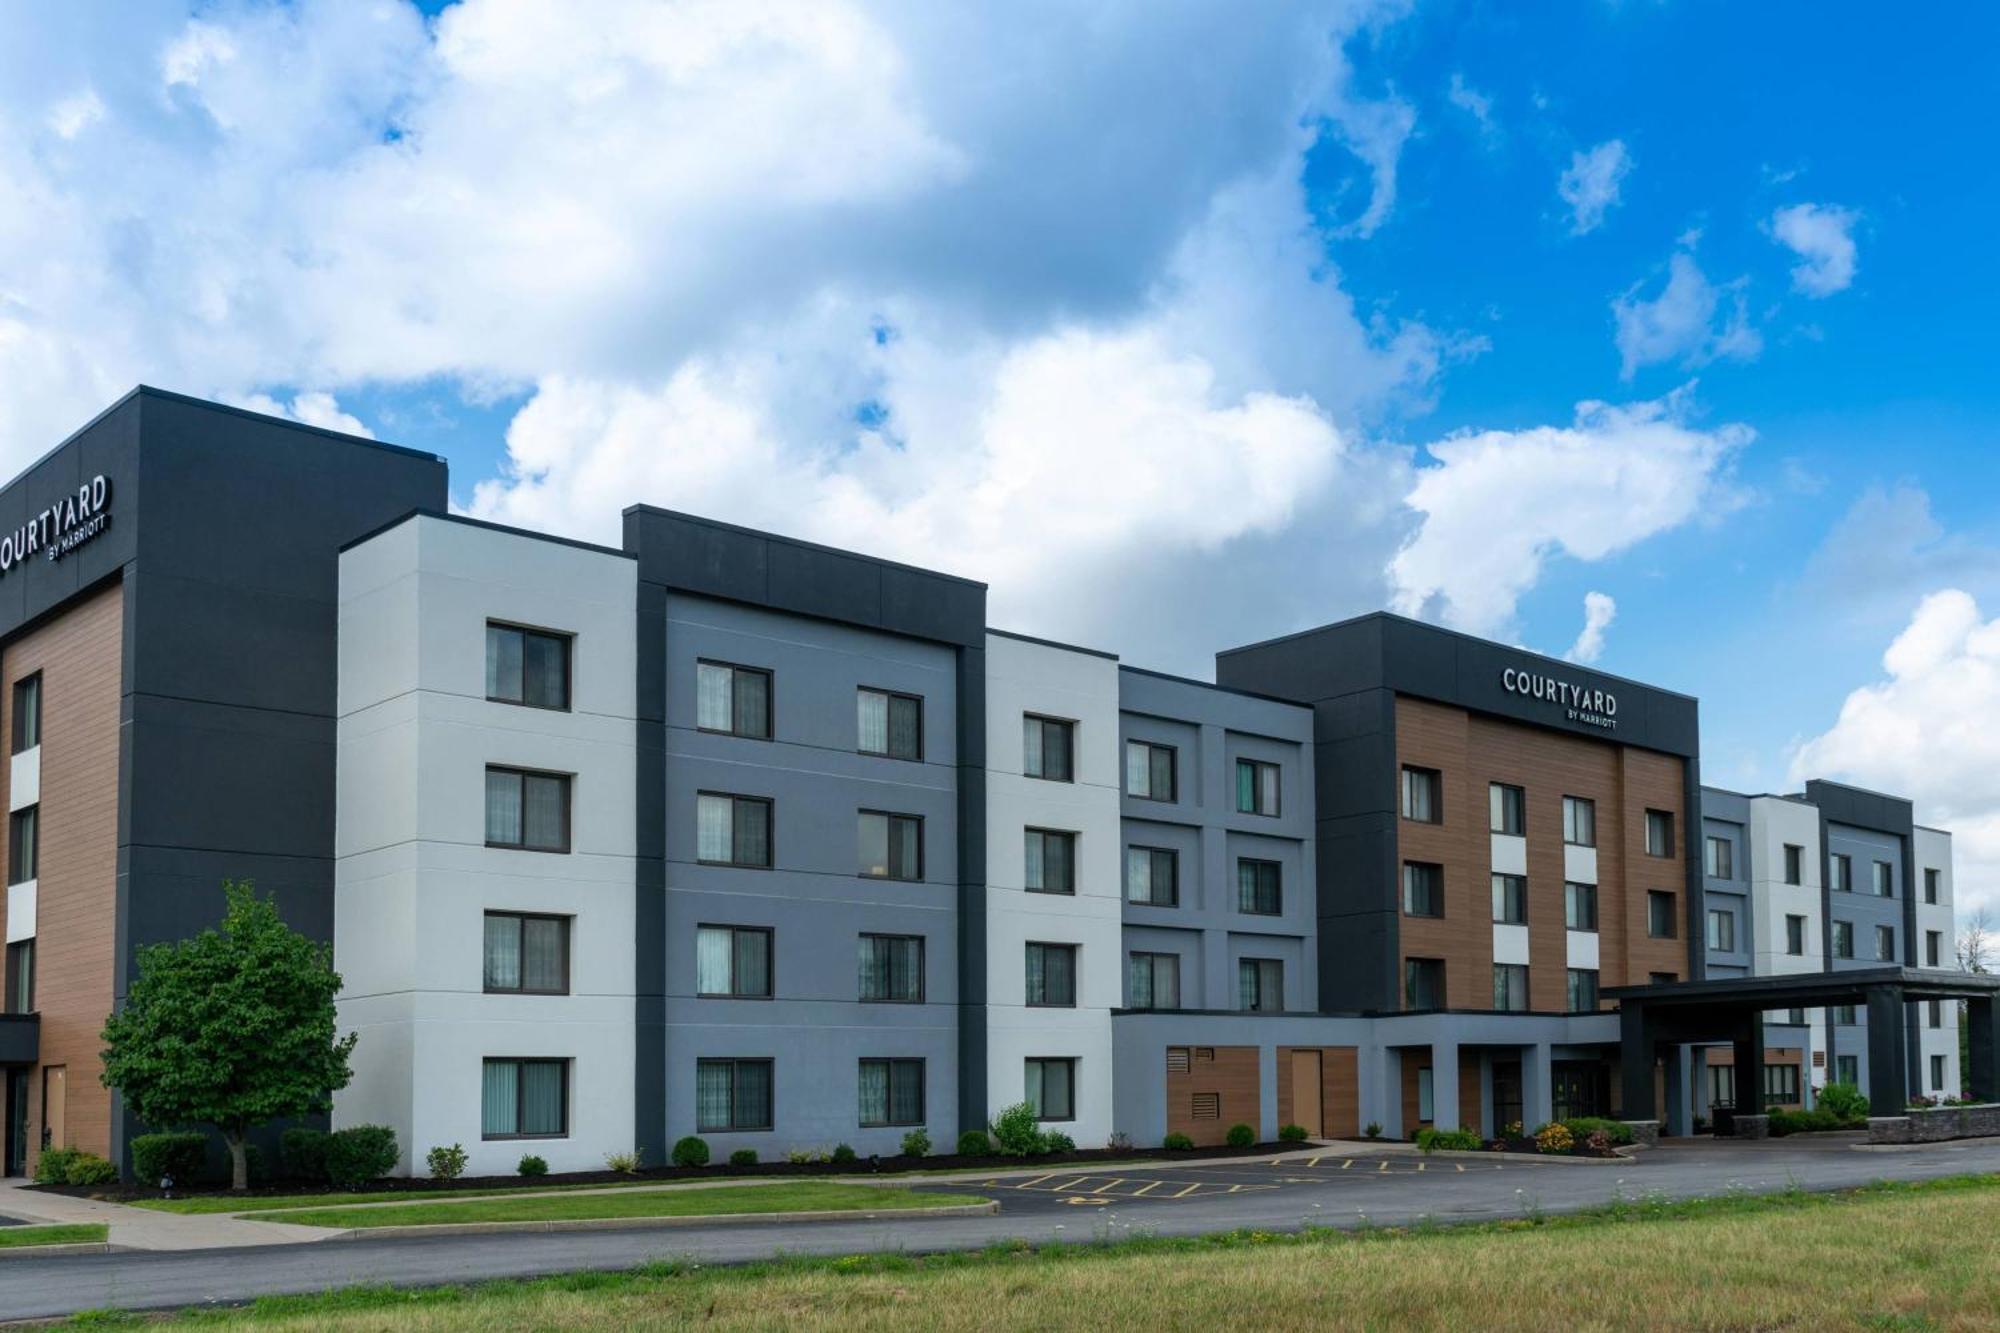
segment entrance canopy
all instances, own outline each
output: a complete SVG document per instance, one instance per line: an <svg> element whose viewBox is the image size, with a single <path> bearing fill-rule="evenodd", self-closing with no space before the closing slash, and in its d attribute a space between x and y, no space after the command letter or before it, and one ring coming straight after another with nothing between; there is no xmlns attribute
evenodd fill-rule
<svg viewBox="0 0 2000 1333"><path fill-rule="evenodd" d="M1739 1103L1746 1112L1762 1111L1763 1016L1768 1010L1856 1005L1868 1008L1869 1100L1876 1115L1901 1114L1912 1086L1906 1003L1927 1000L1966 1000L1970 1059L1966 1075L1972 1097L1981 1101L2000 1101L2000 1026L1995 1013L2000 977L1995 975L1891 966L1840 971L1718 979L1605 988L1602 996L1619 1004L1624 1105L1653 1106L1655 1061L1660 1044L1728 1041L1734 1045Z"/></svg>

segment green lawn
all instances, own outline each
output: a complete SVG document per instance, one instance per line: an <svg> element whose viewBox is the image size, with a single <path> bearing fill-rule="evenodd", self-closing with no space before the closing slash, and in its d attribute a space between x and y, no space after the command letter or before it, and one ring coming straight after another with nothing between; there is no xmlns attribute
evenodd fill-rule
<svg viewBox="0 0 2000 1333"><path fill-rule="evenodd" d="M72 1224L0 1227L0 1248L106 1242L109 1226L99 1223L95 1224Z"/></svg>
<svg viewBox="0 0 2000 1333"><path fill-rule="evenodd" d="M132 1200L131 1206L182 1214L227 1214L285 1209L318 1208L350 1204L502 1197L520 1193L588 1191L665 1183L641 1178L624 1181L571 1184L536 1185L525 1181L518 1187L473 1187L416 1191L381 1191L282 1195L204 1195L184 1198Z"/></svg>
<svg viewBox="0 0 2000 1333"><path fill-rule="evenodd" d="M523 1199L495 1198L415 1203L381 1207L335 1207L262 1213L257 1220L342 1228L400 1227L444 1223L539 1221L725 1215L802 1211L884 1211L979 1202L968 1197L871 1186L813 1182L696 1187L637 1193L594 1191Z"/></svg>

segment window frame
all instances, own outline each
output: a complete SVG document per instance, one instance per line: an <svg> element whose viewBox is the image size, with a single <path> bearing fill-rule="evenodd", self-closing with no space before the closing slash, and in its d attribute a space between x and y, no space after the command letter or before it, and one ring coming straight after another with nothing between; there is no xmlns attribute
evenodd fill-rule
<svg viewBox="0 0 2000 1333"><path fill-rule="evenodd" d="M924 1057L896 1056L875 1057L865 1056L857 1059L857 1123L859 1128L903 1128L924 1126L927 1118L927 1066ZM861 1115L860 1094L863 1073L868 1065L881 1065L885 1067L885 1120L869 1120ZM917 1086L917 1110L915 1119L895 1119L897 1066L914 1066Z"/></svg>
<svg viewBox="0 0 2000 1333"><path fill-rule="evenodd" d="M1765 1105L1783 1105L1797 1103L1801 1100L1801 1071L1799 1065L1788 1063L1764 1063L1762 1067L1763 1097Z"/></svg>
<svg viewBox="0 0 2000 1333"><path fill-rule="evenodd" d="M487 785L495 773L507 775L517 779L522 842L494 841L490 828L485 830L484 846L491 849L565 855L573 853L575 774L488 762L484 767L482 791L482 816ZM528 828L526 790L526 780L532 777L558 780L561 787L562 836L560 846L546 846L527 842Z"/></svg>
<svg viewBox="0 0 2000 1333"><path fill-rule="evenodd" d="M1063 897L1075 897L1077 893L1077 848L1079 837L1077 831L1030 825L1024 827L1023 891L1027 893ZM1065 887L1047 887L1047 868L1049 863L1046 840L1052 838L1062 840L1066 848L1063 860L1069 881ZM1044 838L1041 856L1043 886L1028 885L1028 867L1030 863L1027 848L1029 839Z"/></svg>
<svg viewBox="0 0 2000 1333"><path fill-rule="evenodd" d="M1527 805L1525 788L1518 785L1494 781L1489 783L1489 832L1503 836L1525 837L1527 825ZM1508 827L1511 812L1513 828Z"/></svg>
<svg viewBox="0 0 2000 1333"><path fill-rule="evenodd" d="M699 865L743 869L771 870L775 868L776 852L775 798L708 789L696 791L695 863ZM720 860L702 857L700 851L700 802L705 797L731 801L730 825L731 860ZM765 812L765 839L766 861L759 863L735 859L740 845L737 830L737 808L746 803L763 805Z"/></svg>
<svg viewBox="0 0 2000 1333"><path fill-rule="evenodd" d="M1675 812L1649 807L1644 811L1644 849L1646 855L1659 859L1675 859L1677 855L1675 829L1676 819ZM1654 833L1656 829L1661 830L1663 835L1660 841L1665 850L1654 850Z"/></svg>
<svg viewBox="0 0 2000 1333"><path fill-rule="evenodd" d="M1941 883L1941 872L1938 868L1926 867L1923 871L1923 905L1938 905L1940 901L1939 894Z"/></svg>
<svg viewBox="0 0 2000 1333"><path fill-rule="evenodd" d="M1024 777L1036 780L1069 783L1076 782L1076 720L1030 711L1023 711L1023 738L1022 771ZM1062 736L1066 771L1060 776L1047 774L1048 736L1052 726ZM1026 730L1029 725L1039 725L1042 729L1040 749L1042 772L1030 772L1028 764L1028 747L1026 743Z"/></svg>
<svg viewBox="0 0 2000 1333"><path fill-rule="evenodd" d="M37 937L31 937L6 944L5 953L5 975L0 984L4 984L4 1012L14 1014L36 1014L36 965Z"/></svg>
<svg viewBox="0 0 2000 1333"><path fill-rule="evenodd" d="M1945 1054L1930 1054L1929 1061L1933 1092L1940 1093L1945 1092L1945 1083L1947 1066Z"/></svg>
<svg viewBox="0 0 2000 1333"><path fill-rule="evenodd" d="M1599 885L1592 883L1566 880L1564 884L1564 918L1566 931L1597 933L1599 929ZM1584 914L1574 910L1578 902L1588 902L1588 924L1578 924L1579 920Z"/></svg>
<svg viewBox="0 0 2000 1333"><path fill-rule="evenodd" d="M545 996L571 994L573 975L573 916L568 914L520 911L509 909L485 909L482 913L482 994ZM485 945L487 924L494 918L505 918L515 922L519 955L524 965L526 956L526 923L531 920L556 922L559 929L561 968L561 984L557 990L522 986L510 987L494 986L487 975Z"/></svg>
<svg viewBox="0 0 2000 1333"><path fill-rule="evenodd" d="M1718 835L1705 835L1704 848L1704 872L1709 878L1734 881L1734 843L1729 837Z"/></svg>
<svg viewBox="0 0 2000 1333"><path fill-rule="evenodd" d="M1403 1009L1407 1012L1435 1012L1445 1010L1448 1006L1447 986L1448 974L1444 959L1424 956L1406 956L1403 961ZM1436 993L1431 1004L1418 1004L1415 983L1419 976L1429 976L1435 979Z"/></svg>
<svg viewBox="0 0 2000 1333"><path fill-rule="evenodd" d="M914 942L916 946L915 993L913 997L901 998L891 995L873 996L867 995L864 981L867 973L865 957L857 956L857 1003L921 1005L927 1002L927 977L928 963L927 936L902 932L861 931L857 937L859 948L864 953L871 941L883 941L903 944Z"/></svg>
<svg viewBox="0 0 2000 1333"><path fill-rule="evenodd" d="M1180 963L1181 957L1179 953L1156 950L1129 950L1128 954L1127 993L1132 998L1127 1007L1135 1011L1152 1012L1172 1012L1182 1008L1179 1002L1181 993ZM1158 967L1163 960L1172 964L1174 1005L1162 1005L1158 1003ZM1148 975L1149 1002L1144 1004L1136 1002L1137 988L1133 981L1142 966Z"/></svg>
<svg viewBox="0 0 2000 1333"><path fill-rule="evenodd" d="M1078 1007L1078 978L1080 946L1072 942L1028 940L1024 942L1024 1007L1033 1008L1074 1009ZM1030 979L1034 973L1027 963L1037 949L1043 951L1042 988L1045 998L1048 990L1047 954L1050 950L1068 956L1068 968L1069 998L1065 1001L1053 1001L1046 998L1034 999Z"/></svg>
<svg viewBox="0 0 2000 1333"><path fill-rule="evenodd" d="M1942 932L1934 930L1925 930L1924 946L1925 966L1931 968L1940 968L1942 953Z"/></svg>
<svg viewBox="0 0 2000 1333"><path fill-rule="evenodd" d="M1232 770L1235 786L1232 802L1235 813L1267 818L1281 818L1283 809L1282 780L1283 769L1281 763L1244 756L1236 756ZM1252 808L1246 809L1242 803L1243 790L1242 773L1246 767L1251 769ZM1275 776L1272 785L1272 808L1262 809L1264 790L1263 774L1267 769Z"/></svg>
<svg viewBox="0 0 2000 1333"><path fill-rule="evenodd" d="M696 1129L698 1133L749 1133L772 1132L776 1121L776 1099L775 1058L769 1057L705 1056L696 1059ZM738 1071L745 1065L763 1065L769 1070L767 1085L769 1091L767 1123L759 1125L738 1124ZM704 1066L726 1065L730 1067L730 1109L728 1125L703 1124L700 1120L700 1070Z"/></svg>
<svg viewBox="0 0 2000 1333"><path fill-rule="evenodd" d="M486 645L489 654L492 648L491 633L496 630L523 636L524 644L522 659L522 697L517 699L495 694L488 690L485 694L486 701L500 704L566 713L574 711L576 633L489 617L485 623L487 632ZM562 702L558 704L537 703L528 699L525 641L529 637L552 640L560 644L562 668Z"/></svg>
<svg viewBox="0 0 2000 1333"><path fill-rule="evenodd" d="M1493 872L1490 877L1494 911L1492 920L1494 924L1527 926L1527 876L1498 872Z"/></svg>
<svg viewBox="0 0 2000 1333"><path fill-rule="evenodd" d="M1025 1100L1028 1086L1026 1067L1031 1064L1058 1064L1066 1066L1068 1101L1067 1114L1053 1115L1044 1114L1044 1106L1034 1105L1038 1122L1047 1123L1067 1123L1076 1120L1076 1073L1079 1060L1073 1056L1024 1056L1024 1074L1023 1091ZM1047 1084L1045 1074L1041 1085L1045 1095Z"/></svg>
<svg viewBox="0 0 2000 1333"><path fill-rule="evenodd" d="M18 679L13 683L11 696L10 731L11 754L20 755L41 745L45 714L45 692L43 686L43 672L39 669ZM23 712L22 702L24 695L31 692L35 701L32 711L34 722L32 741L24 744L21 723Z"/></svg>
<svg viewBox="0 0 2000 1333"><path fill-rule="evenodd" d="M697 945L694 994L697 999L714 999L768 1001L775 999L775 928L722 922L698 922L695 931ZM730 991L706 991L701 989L700 966L700 936L702 931L727 931L730 936ZM766 988L762 994L738 990L736 937L744 934L758 934L764 936Z"/></svg>
<svg viewBox="0 0 2000 1333"><path fill-rule="evenodd" d="M1894 926L1878 923L1875 926L1875 961L1884 962L1896 962L1896 935Z"/></svg>
<svg viewBox="0 0 2000 1333"><path fill-rule="evenodd" d="M1858 1054L1836 1054L1835 1059L1836 1081L1851 1085L1858 1084L1859 1072Z"/></svg>
<svg viewBox="0 0 2000 1333"><path fill-rule="evenodd" d="M1853 933L1853 923L1845 920L1836 920L1831 923L1831 941L1834 959L1855 960Z"/></svg>
<svg viewBox="0 0 2000 1333"><path fill-rule="evenodd" d="M926 711L925 696L903 691L868 685L858 685L856 691L857 709L856 718L857 728L856 753L867 756L892 759L901 762L923 762L927 747L925 715ZM859 708L862 695L874 695L884 698L884 727L885 745L894 734L893 719L894 705L898 700L916 704L916 753L912 755L895 754L893 747L880 750L870 750L861 745Z"/></svg>
<svg viewBox="0 0 2000 1333"><path fill-rule="evenodd" d="M1529 965L1525 964L1495 962L1493 966L1494 980L1493 1009L1497 1012L1525 1012L1530 1008ZM1518 1004L1504 1002L1516 997L1516 988L1512 983L1518 979ZM1510 984L1503 986L1503 980Z"/></svg>
<svg viewBox="0 0 2000 1333"><path fill-rule="evenodd" d="M1726 908L1707 908L1704 945L1707 951L1721 953L1736 953L1736 924L1735 913ZM1728 941L1723 942L1724 935Z"/></svg>
<svg viewBox="0 0 2000 1333"><path fill-rule="evenodd" d="M1829 891L1834 892L1853 893L1853 877L1852 856L1848 853L1831 853L1829 859L1831 873Z"/></svg>
<svg viewBox="0 0 2000 1333"><path fill-rule="evenodd" d="M1164 908L1176 908L1180 907L1179 892L1179 849L1139 844L1126 844L1125 899L1128 904ZM1133 879L1133 853L1143 853L1147 862L1147 884L1149 897L1141 899L1132 897ZM1164 902L1156 896L1159 862L1160 857L1165 857L1169 866L1170 898Z"/></svg>
<svg viewBox="0 0 2000 1333"><path fill-rule="evenodd" d="M1401 803L1401 819L1433 826L1442 825L1445 819L1441 770L1418 765L1403 764L1400 771ZM1427 816L1413 813L1416 803L1413 799L1421 786L1431 810Z"/></svg>
<svg viewBox="0 0 2000 1333"><path fill-rule="evenodd" d="M1285 1013L1284 996L1284 959L1252 956L1238 958L1237 977L1238 1012L1257 1013ZM1275 969L1276 981L1275 1006L1266 1005L1267 993L1266 981L1271 969ZM1241 1004L1246 976L1250 978L1254 1004L1246 1007Z"/></svg>
<svg viewBox="0 0 2000 1333"><path fill-rule="evenodd" d="M482 1083L481 1142L490 1142L568 1139L572 1133L571 1113L573 1098L571 1083L573 1061L566 1057L520 1056L483 1056L481 1062ZM561 1129L556 1132L517 1132L489 1134L485 1132L483 1094L485 1068L494 1064L512 1064L515 1068L515 1124L520 1124L520 1110L523 1100L521 1084L529 1065L557 1065L561 1071Z"/></svg>
<svg viewBox="0 0 2000 1333"><path fill-rule="evenodd" d="M1601 1012L1602 1007L1601 984L1601 969L1567 968L1565 982L1565 1000L1568 1014ZM1590 1005L1584 1007L1578 1003L1579 980L1588 977Z"/></svg>
<svg viewBox="0 0 2000 1333"><path fill-rule="evenodd" d="M38 881L40 841L39 801L10 812L8 817L7 882L9 886ZM24 840L21 831L25 826L31 831Z"/></svg>
<svg viewBox="0 0 2000 1333"><path fill-rule="evenodd" d="M885 842L884 873L876 874L863 865L857 867L857 876L864 879L892 882L921 883L925 880L926 846L925 820L923 816L882 809L862 807L857 810L857 839L861 834L861 821L876 817L885 821L884 834ZM913 873L896 874L897 821L913 822L916 827L916 865Z"/></svg>
<svg viewBox="0 0 2000 1333"><path fill-rule="evenodd" d="M775 672L771 669L719 659L698 657L696 661L696 732L767 742L775 739ZM726 728L705 725L700 722L700 674L703 666L730 671L730 726ZM761 676L764 681L763 735L738 729L737 679L745 674Z"/></svg>
<svg viewBox="0 0 2000 1333"><path fill-rule="evenodd" d="M1805 944L1808 918L1800 914L1786 914L1785 919L1787 956L1800 957L1805 956L1806 950Z"/></svg>
<svg viewBox="0 0 2000 1333"><path fill-rule="evenodd" d="M1783 882L1788 886L1803 886L1804 848L1801 844L1783 844Z"/></svg>
<svg viewBox="0 0 2000 1333"><path fill-rule="evenodd" d="M1670 890L1647 890L1647 913L1648 939L1678 939L1679 910L1678 895ZM1655 907L1665 904L1666 910L1663 918L1656 917ZM1662 932L1656 928L1663 919L1668 930Z"/></svg>
<svg viewBox="0 0 2000 1333"><path fill-rule="evenodd" d="M1284 916L1284 885L1283 862L1274 859L1238 856L1237 861L1237 886L1236 905L1238 913L1244 915L1279 917ZM1272 908L1268 910L1256 905L1263 900L1263 871L1270 870ZM1244 875L1246 867L1254 871L1250 897L1250 905L1246 905Z"/></svg>
<svg viewBox="0 0 2000 1333"><path fill-rule="evenodd" d="M1401 906L1403 916L1420 919L1442 920L1446 914L1444 869L1443 864L1405 859L1402 863ZM1422 911L1413 906L1417 879L1427 879L1431 910ZM1412 876L1417 871L1434 872L1427 876Z"/></svg>
<svg viewBox="0 0 2000 1333"><path fill-rule="evenodd" d="M1178 803L1178 746L1136 737L1127 737L1125 744L1125 768L1123 794L1134 799L1170 804ZM1164 797L1153 790L1153 763L1155 755L1163 751L1167 757L1167 780L1169 791ZM1136 792L1131 789L1132 767L1135 749L1145 751L1146 792Z"/></svg>
<svg viewBox="0 0 2000 1333"><path fill-rule="evenodd" d="M1872 861L1871 880L1871 896L1890 900L1894 900L1894 872L1892 862L1876 859Z"/></svg>
<svg viewBox="0 0 2000 1333"><path fill-rule="evenodd" d="M1597 803L1595 799L1566 794L1562 797L1563 845L1591 848L1597 848L1595 815ZM1587 839L1577 835L1587 832ZM1587 831L1582 828L1585 823L1589 826Z"/></svg>

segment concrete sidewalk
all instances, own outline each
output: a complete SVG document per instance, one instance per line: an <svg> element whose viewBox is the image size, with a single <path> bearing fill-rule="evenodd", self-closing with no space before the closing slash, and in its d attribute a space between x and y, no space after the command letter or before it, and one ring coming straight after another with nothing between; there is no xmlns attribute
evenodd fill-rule
<svg viewBox="0 0 2000 1333"><path fill-rule="evenodd" d="M323 1241L329 1237L328 1229L277 1223L256 1223L225 1215L182 1215L22 1188L29 1182L14 1177L0 1182L0 1214L36 1224L108 1223L108 1243L114 1247L147 1250L198 1250Z"/></svg>

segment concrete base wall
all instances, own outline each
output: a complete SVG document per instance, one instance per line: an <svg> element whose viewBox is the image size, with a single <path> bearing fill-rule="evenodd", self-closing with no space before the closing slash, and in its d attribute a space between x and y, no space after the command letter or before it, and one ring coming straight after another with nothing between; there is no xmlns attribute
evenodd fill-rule
<svg viewBox="0 0 2000 1333"><path fill-rule="evenodd" d="M1902 1144L1940 1142L1957 1139L2000 1136L2000 1104L1983 1104L1974 1106L1914 1110L1904 1116L1870 1117L1868 1122L1870 1144Z"/></svg>

